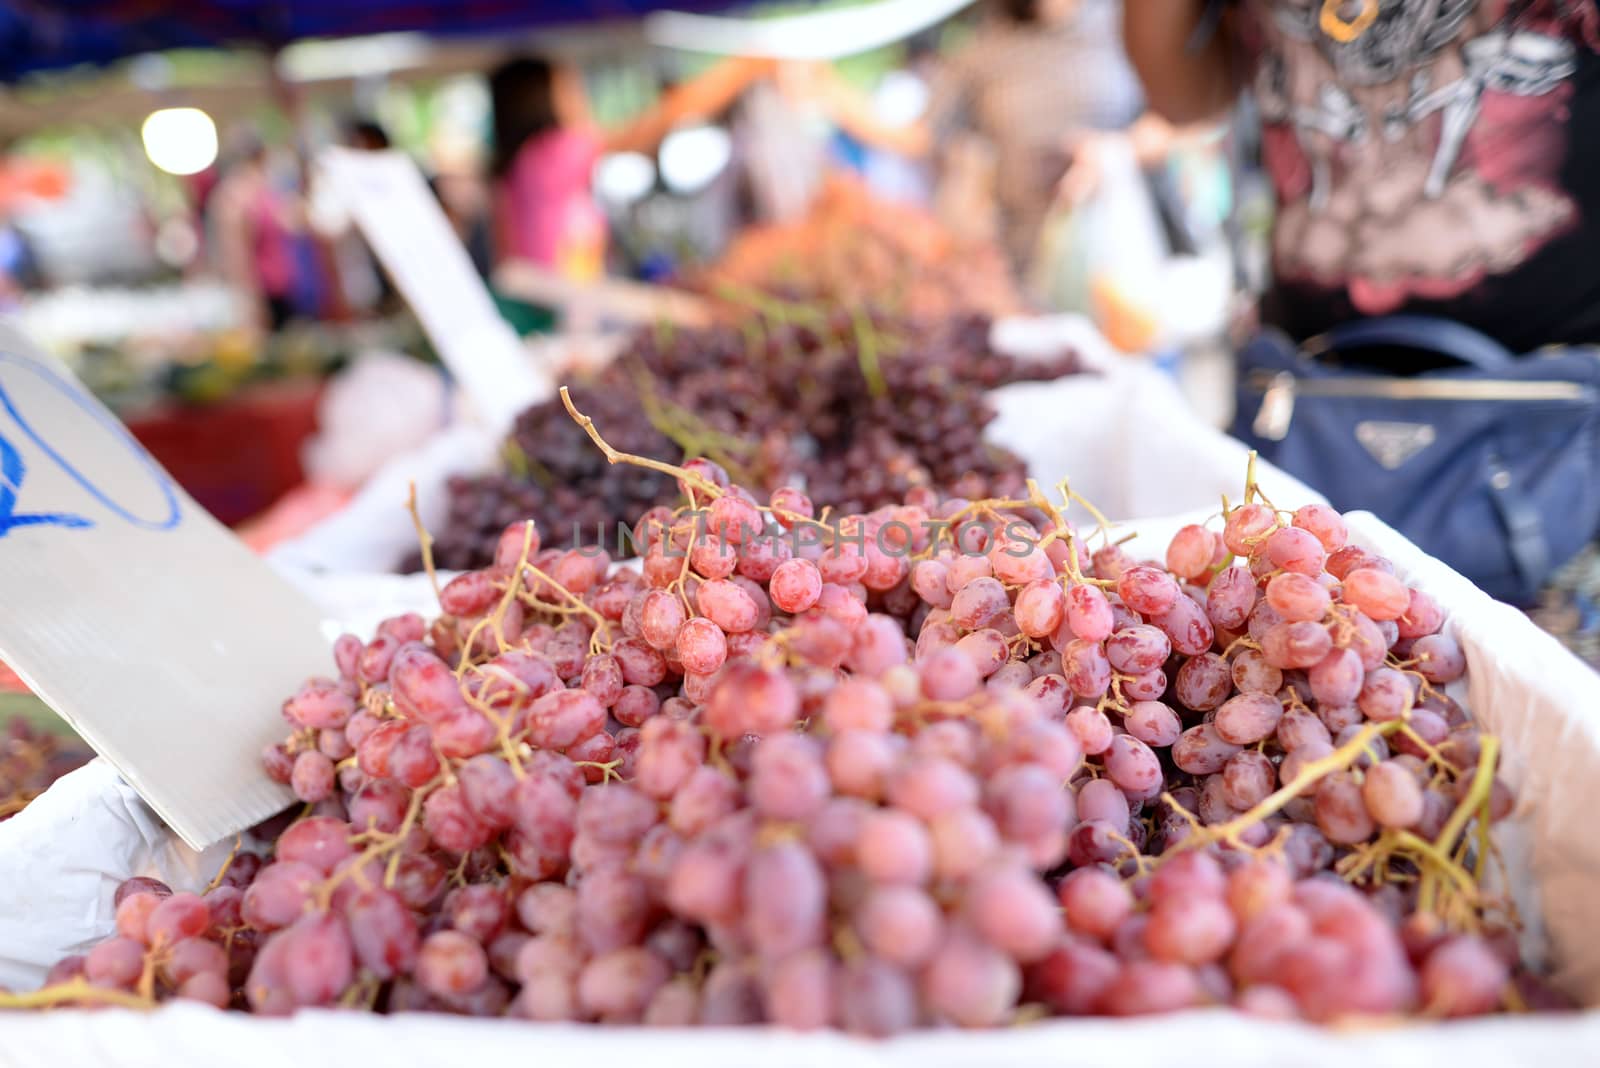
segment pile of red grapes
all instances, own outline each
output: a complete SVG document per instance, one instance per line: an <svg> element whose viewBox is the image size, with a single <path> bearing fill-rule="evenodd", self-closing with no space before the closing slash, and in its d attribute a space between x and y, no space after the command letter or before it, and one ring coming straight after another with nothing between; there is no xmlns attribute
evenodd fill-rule
<svg viewBox="0 0 1600 1068"><path fill-rule="evenodd" d="M0 820L9 819L62 776L86 763L93 754L73 737L41 730L21 715L14 715L6 721L0 735Z"/></svg>
<svg viewBox="0 0 1600 1068"><path fill-rule="evenodd" d="M1325 506L1284 513L1255 500L1227 512L1218 530L1188 526L1155 562L1073 529L1031 483L1016 500L954 500L918 487L900 503L822 521L807 495L788 487L759 500L704 459L675 472L688 505L639 516L640 566L543 544L536 524L509 525L488 564L444 585L436 620L406 615L336 644L337 677L310 680L282 706L292 734L265 754L266 768L307 806L268 834L270 853L241 852L203 895L135 879L118 892L115 935L52 972L59 1003L148 1003L175 996L272 1015L312 1006L664 1026L773 1024L885 1036L927 1026L994 1027L1052 1015L1135 1015L1222 1004L1259 1016L1329 1021L1408 1014L1454 1018L1558 1000L1518 964L1513 910L1481 877L1499 862L1486 829L1513 805L1496 772L1498 748L1444 691L1466 668L1437 604L1347 537L1343 519Z"/></svg>
<svg viewBox="0 0 1600 1068"><path fill-rule="evenodd" d="M1020 458L982 440L995 415L986 391L1011 382L1054 379L1081 369L1073 353L1040 362L1007 357L990 349L988 318L963 316L931 322L774 301L736 323L701 330L642 331L615 363L573 392L625 452L673 462L687 455L707 456L763 492L790 485L803 488L820 507L856 513L899 502L916 486L968 498L1019 493L1026 473ZM504 445L504 462L497 473L451 480L447 520L435 537L436 562L449 571L487 566L501 531L512 522L533 518L548 545L566 547L602 538L614 548L613 530L655 505L673 503L678 493L672 479L650 470L609 465L554 399L523 412ZM420 569L415 554L401 564L406 572Z"/></svg>

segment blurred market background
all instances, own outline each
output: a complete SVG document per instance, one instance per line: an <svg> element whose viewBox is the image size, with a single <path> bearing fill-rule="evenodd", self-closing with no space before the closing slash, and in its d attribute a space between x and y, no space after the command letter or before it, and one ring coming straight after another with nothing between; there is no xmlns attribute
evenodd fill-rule
<svg viewBox="0 0 1600 1068"><path fill-rule="evenodd" d="M304 448L317 426L317 400L329 377L363 356L433 357L413 316L315 174L316 154L329 145L400 149L417 162L511 322L525 335L562 331L571 308L558 281L638 280L710 292L723 282L763 283L838 255L837 280L885 288L962 263L959 285L924 284L918 313L1094 310L1113 338L1183 374L1182 352L1210 347L1254 261L1242 224L1269 202L1255 177L1234 167L1234 138L1219 129L1173 149L1160 160L1156 222L1180 232L1134 252L1133 272L1179 247L1187 298L1160 323L1144 321L1160 300L1094 302L1086 291L1094 260L1129 253L1092 235L1069 255L1048 255L1059 226L1051 213L1075 137L1130 128L1141 112L1137 83L1117 49L1118 4L1087 0L1066 29L1052 27L1013 101L992 82L1016 11L1049 3L712 3L338 4L185 4L183 17L150 16L151 5L111 1L51 4L1 3L0 301L25 332L66 361L210 511L264 545L290 529L284 499L318 510L361 481ZM568 224L563 247L528 247L511 228L497 167L491 74L529 54L549 58L576 81L583 124L598 132L584 190L593 228ZM771 19L823 10L866 15L826 42L839 59L772 63L655 131L635 131L660 111L664 95L718 76L723 57L683 48L715 29L674 13L721 8L738 19ZM861 281L851 244L871 219L883 230L881 279ZM1199 370L1195 398L1220 426L1228 386ZM497 269L535 259L534 293L508 292ZM516 190L516 197L563 196L567 190Z"/></svg>
<svg viewBox="0 0 1600 1068"><path fill-rule="evenodd" d="M73 368L200 503L262 551L338 511L392 455L417 447L453 420L452 393L427 335L316 164L325 147L399 151L415 162L507 321L557 371L603 358L617 327L695 321L705 304L757 291L794 295L852 286L919 318L1042 312L1084 314L1121 354L1170 374L1205 421L1221 428L1232 414L1231 350L1263 285L1272 197L1256 162L1255 121L1243 109L1224 127L1174 131L1148 119L1118 41L1119 5L1107 1L881 0L811 4L546 0L517 3L272 2L154 5L126 0L0 1L0 306L8 319ZM1600 568L1589 558L1574 565L1537 618L1600 663ZM0 758L0 793L13 793L71 761L26 726L13 725ZM519 132L567 131L533 167L506 152ZM50 718L11 680L1 710L50 729ZM759 25L817 13L835 18L808 31L762 34ZM776 39L789 59L728 58Z"/></svg>

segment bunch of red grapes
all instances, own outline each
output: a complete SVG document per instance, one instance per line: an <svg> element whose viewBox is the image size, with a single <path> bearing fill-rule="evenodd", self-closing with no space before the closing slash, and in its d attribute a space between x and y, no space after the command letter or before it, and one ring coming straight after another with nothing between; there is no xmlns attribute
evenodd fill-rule
<svg viewBox="0 0 1600 1068"><path fill-rule="evenodd" d="M644 331L596 379L573 390L587 410L615 436L618 449L663 460L706 454L764 491L797 485L822 507L860 513L901 501L912 488L927 486L947 495L978 497L1019 493L1026 471L1019 457L982 439L995 414L986 391L1007 383L1058 378L1081 370L1075 354L1037 361L1007 357L989 347L990 320L979 315L924 321L779 303L776 312L702 330ZM499 534L510 522L533 518L548 545L569 547L631 522L647 508L676 501L675 480L656 471L609 465L554 399L523 412L508 438L501 471L451 480L447 521L434 540L437 563L451 570L485 567L492 559ZM402 569L418 571L421 557L411 556Z"/></svg>
<svg viewBox="0 0 1600 1068"><path fill-rule="evenodd" d="M311 679L282 707L293 733L265 754L266 769L310 808L276 833L268 854L241 853L203 895L134 879L118 893L115 935L51 973L62 1003L187 998L272 1015L312 1006L668 1026L774 1024L884 1036L928 1026L993 1027L1047 1015L1156 1013L1217 1004L1264 1016L1327 1021L1400 1014L1464 1016L1555 1000L1517 962L1514 913L1478 878L1497 861L1487 827L1512 807L1496 771L1498 747L1443 690L1466 670L1438 605L1348 538L1341 516L1317 505L1289 514L1254 500L1226 513L1220 530L1186 526L1158 562L1090 544L1031 483L1019 499L968 501L916 489L901 503L822 522L804 493L782 488L761 502L703 459L676 472L691 507L653 509L639 520L640 567L615 567L604 553L544 546L534 523L507 527L488 567L449 580L434 621L408 614L336 643L337 678Z"/></svg>
<svg viewBox="0 0 1600 1068"><path fill-rule="evenodd" d="M91 758L92 753L74 738L41 730L21 715L14 715L5 722L0 738L0 821L19 813L34 798L62 776L81 766Z"/></svg>

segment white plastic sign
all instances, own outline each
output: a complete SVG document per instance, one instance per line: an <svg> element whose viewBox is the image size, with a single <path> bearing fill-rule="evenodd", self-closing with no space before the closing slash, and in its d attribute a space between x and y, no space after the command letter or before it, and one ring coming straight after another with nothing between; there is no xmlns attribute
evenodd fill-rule
<svg viewBox="0 0 1600 1068"><path fill-rule="evenodd" d="M522 410L554 395L554 382L536 368L515 332L498 313L488 291L413 160L398 151L371 152L331 147L319 159L320 167L395 284L416 313L439 355L470 398L478 414L495 434L504 433Z"/></svg>
<svg viewBox="0 0 1600 1068"><path fill-rule="evenodd" d="M288 732L278 708L306 676L331 673L330 637L323 632L320 611L189 498L113 416L64 369L8 326L0 325L0 604L0 658L107 759L185 841L199 849L278 812L294 799L262 771L260 752Z"/></svg>

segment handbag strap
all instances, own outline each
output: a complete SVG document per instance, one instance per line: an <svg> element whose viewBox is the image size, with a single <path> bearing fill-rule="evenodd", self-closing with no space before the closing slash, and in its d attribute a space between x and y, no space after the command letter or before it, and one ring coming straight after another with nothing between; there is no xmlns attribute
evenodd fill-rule
<svg viewBox="0 0 1600 1068"><path fill-rule="evenodd" d="M1351 320L1307 341L1302 348L1309 354L1318 356L1331 352L1379 347L1404 348L1436 353L1483 370L1508 370L1516 360L1506 348L1493 339L1470 327L1455 321L1427 316L1398 315L1377 318Z"/></svg>
<svg viewBox="0 0 1600 1068"><path fill-rule="evenodd" d="M1530 591L1530 596L1544 585L1551 571L1551 555L1539 510L1520 493L1509 470L1495 456L1491 456L1488 465L1488 481L1494 506L1506 531L1508 549L1524 590Z"/></svg>

